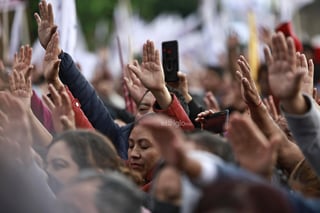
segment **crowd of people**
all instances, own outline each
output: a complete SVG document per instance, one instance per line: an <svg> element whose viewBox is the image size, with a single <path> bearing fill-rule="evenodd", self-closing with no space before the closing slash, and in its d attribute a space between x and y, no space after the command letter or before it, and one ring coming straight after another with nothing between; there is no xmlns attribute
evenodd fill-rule
<svg viewBox="0 0 320 213"><path fill-rule="evenodd" d="M261 65L257 81L253 78L250 66L245 56L237 54L234 43L229 44L228 66L208 66L201 84L207 92L203 97L189 92L188 75L178 71L179 82L166 82L159 52L153 41L147 40L143 46L141 61L135 60L124 66L124 83L133 102L134 110L119 109L108 98L112 89L108 84L114 84L112 77L103 71L90 82L82 75L80 67L73 61L72 56L59 47L59 36L51 4L41 0L36 18L39 41L45 51L42 72L47 90L40 98L33 87L32 49L27 45L22 46L15 56L11 65L1 63L0 94L0 209L4 212L33 212L135 213L150 212L154 213L195 212L305 212L320 213L320 165L318 161L320 149L320 116L313 60L305 56L298 40L292 33L274 32L264 50L266 63ZM212 132L204 129L208 116L226 109L231 113L221 132Z"/></svg>

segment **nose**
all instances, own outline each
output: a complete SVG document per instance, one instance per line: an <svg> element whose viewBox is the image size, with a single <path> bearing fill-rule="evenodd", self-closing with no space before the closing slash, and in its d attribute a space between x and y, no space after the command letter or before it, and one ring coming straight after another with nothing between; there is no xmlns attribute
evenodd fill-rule
<svg viewBox="0 0 320 213"><path fill-rule="evenodd" d="M130 154L131 158L137 158L135 159L140 158L141 158L141 154L139 149L135 146L136 147L132 147L134 148L132 149Z"/></svg>

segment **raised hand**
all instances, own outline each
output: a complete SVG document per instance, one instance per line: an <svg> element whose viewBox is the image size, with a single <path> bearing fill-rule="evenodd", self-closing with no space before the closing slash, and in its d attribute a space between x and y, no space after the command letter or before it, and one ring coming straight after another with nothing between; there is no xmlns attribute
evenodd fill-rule
<svg viewBox="0 0 320 213"><path fill-rule="evenodd" d="M162 65L160 59L159 51L155 49L153 42L148 40L143 46L143 60L140 70L136 66L130 65L128 66L129 70L133 72L138 77L141 82L147 89L151 91L155 98L161 109L165 109L169 106L172 101L172 98L166 86L164 78L164 74Z"/></svg>
<svg viewBox="0 0 320 213"><path fill-rule="evenodd" d="M298 72L304 72L306 73L303 78L302 89L301 87L302 92L303 92L311 96L313 95L314 83L313 85L314 73L314 65L312 60L311 58L308 62L305 55L300 53L296 53L296 60L297 68Z"/></svg>
<svg viewBox="0 0 320 213"><path fill-rule="evenodd" d="M143 61L140 69L139 70L136 66L130 65L127 67L132 71L133 71L140 80L145 87L151 91L160 91L164 89L165 87L164 74L161 62L160 63L160 58L159 51L155 49L154 43L152 41L148 40L143 46Z"/></svg>
<svg viewBox="0 0 320 213"><path fill-rule="evenodd" d="M46 80L49 84L53 84L56 89L59 90L63 87L63 83L60 81L59 76L59 69L61 60L58 57L61 51L59 47L59 39L58 32L55 32L49 42L47 46L46 52L44 58L43 64L44 76Z"/></svg>
<svg viewBox="0 0 320 213"><path fill-rule="evenodd" d="M54 17L52 5L47 3L46 0L42 0L39 4L39 13L35 13L34 16L36 20L38 27L38 34L39 40L43 48L46 49L49 42L53 34L57 31L57 27L54 23Z"/></svg>
<svg viewBox="0 0 320 213"><path fill-rule="evenodd" d="M184 73L179 71L177 74L179 81L175 82L168 82L167 84L174 88L175 88L182 94L188 104L192 99L191 95L189 93L188 84L187 75Z"/></svg>
<svg viewBox="0 0 320 213"><path fill-rule="evenodd" d="M218 112L212 109L208 109L210 110L206 110L198 114L196 119L194 120L197 122L199 122L203 124L205 122L205 118L210 115L215 114L213 113Z"/></svg>
<svg viewBox="0 0 320 213"><path fill-rule="evenodd" d="M264 98L264 100L263 101L269 113L275 122L285 134L290 141L294 141L291 131L289 129L288 124L284 116L280 113L278 111L275 105L274 101L273 96L269 96L268 98Z"/></svg>
<svg viewBox="0 0 320 213"><path fill-rule="evenodd" d="M8 92L0 92L0 103L1 101L0 110L0 136L0 158L3 160L17 160L21 163L28 164L31 160L31 154L30 149L33 142L28 115L28 109L23 102Z"/></svg>
<svg viewBox="0 0 320 213"><path fill-rule="evenodd" d="M147 90L136 75L131 71L130 71L128 67L126 67L126 75L124 78L125 83L128 89L131 96L137 105L138 105L141 100L143 97L143 96ZM133 64L130 65L133 66L137 69L141 69L139 64L137 60L135 60L134 59Z"/></svg>
<svg viewBox="0 0 320 213"><path fill-rule="evenodd" d="M260 175L269 179L276 161L277 151L278 145L281 141L281 136L274 135L269 141L260 130L248 116L241 115L237 113L233 113L230 118L227 133L228 131L227 137L231 143L235 156L238 161L242 167L252 172Z"/></svg>
<svg viewBox="0 0 320 213"><path fill-rule="evenodd" d="M33 65L31 65L32 53L32 48L28 45L24 45L26 46L21 46L19 52L14 54L13 66L12 68L17 71L20 72L22 72L25 76L29 70L32 69L33 69Z"/></svg>
<svg viewBox="0 0 320 213"><path fill-rule="evenodd" d="M269 49L265 47L265 56L268 67L269 84L274 96L282 100L294 99L301 91L302 84L304 75L306 74L305 70L297 69L296 55L296 51L293 39L289 37L287 41L282 33L278 33L272 36L272 56Z"/></svg>
<svg viewBox="0 0 320 213"><path fill-rule="evenodd" d="M56 132L60 132L71 129L76 129L75 124L75 117L71 104L71 102L67 93L64 89L59 93L55 88L54 86L50 84L49 87L49 91L51 95L51 99L45 95L44 94L43 99L50 110L52 114L53 122Z"/></svg>
<svg viewBox="0 0 320 213"><path fill-rule="evenodd" d="M31 69L33 69L29 67L29 68L25 74L16 70L13 70L13 73L10 75L9 80L10 90L13 95L18 98L23 102L26 107L30 108L31 104L31 98L33 94L32 90L31 77Z"/></svg>
<svg viewBox="0 0 320 213"><path fill-rule="evenodd" d="M206 92L205 97L203 99L207 109L209 110L213 110L215 112L221 111L220 107L216 98L211 91L207 91L209 92Z"/></svg>
<svg viewBox="0 0 320 213"><path fill-rule="evenodd" d="M280 118L281 114L278 111L275 105L273 96L270 95L268 98L264 98L263 101L266 107L266 108L273 119L275 121L276 121Z"/></svg>
<svg viewBox="0 0 320 213"><path fill-rule="evenodd" d="M259 106L261 103L261 99L260 97L254 81L251 75L251 73L249 65L244 56L240 56L238 60L238 64L240 68L240 71L236 71L236 75L238 80L241 84L241 92L243 100L247 103L249 107L251 106L256 107L254 106Z"/></svg>

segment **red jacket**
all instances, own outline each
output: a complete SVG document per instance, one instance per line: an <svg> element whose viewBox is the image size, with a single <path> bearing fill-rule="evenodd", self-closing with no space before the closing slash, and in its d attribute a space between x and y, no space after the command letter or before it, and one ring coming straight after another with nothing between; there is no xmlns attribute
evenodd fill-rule
<svg viewBox="0 0 320 213"><path fill-rule="evenodd" d="M162 113L172 118L175 121L167 121L171 123L167 125L179 125L183 130L187 130L189 131L194 129L194 125L193 124L186 113L176 96L173 94L171 94L173 99L171 103L168 108L164 110L157 108L157 103L154 104L153 107L154 112L158 113Z"/></svg>
<svg viewBox="0 0 320 213"><path fill-rule="evenodd" d="M86 116L83 112L81 108L80 102L75 98L74 97L70 91L67 86L65 86L66 90L67 93L70 99L75 116L75 123L77 128L84 129L94 129L90 122Z"/></svg>

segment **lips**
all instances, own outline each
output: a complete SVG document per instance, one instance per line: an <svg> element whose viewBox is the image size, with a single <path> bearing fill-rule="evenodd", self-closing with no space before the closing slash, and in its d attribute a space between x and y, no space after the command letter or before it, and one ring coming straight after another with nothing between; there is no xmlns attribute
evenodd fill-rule
<svg viewBox="0 0 320 213"><path fill-rule="evenodd" d="M143 165L139 163L132 163L131 161L130 165L131 169L136 170L142 170L143 169Z"/></svg>

